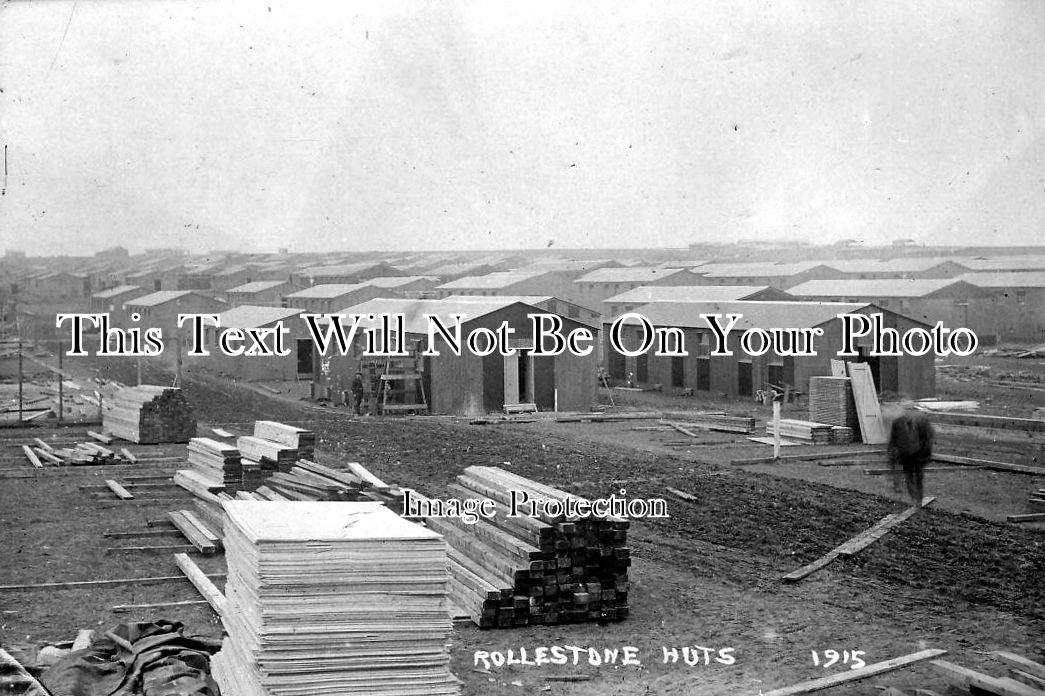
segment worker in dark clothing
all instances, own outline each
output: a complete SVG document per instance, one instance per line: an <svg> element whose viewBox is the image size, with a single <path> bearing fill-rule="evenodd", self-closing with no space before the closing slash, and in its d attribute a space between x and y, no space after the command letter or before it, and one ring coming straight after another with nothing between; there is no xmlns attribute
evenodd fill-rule
<svg viewBox="0 0 1045 696"><path fill-rule="evenodd" d="M916 412L903 412L895 417L891 426L888 447L889 464L893 472L894 489L899 490L899 481L901 473L905 482L907 491L915 506L921 506L923 497L923 485L924 469L932 457L933 442L935 433L931 423L925 414Z"/></svg>
<svg viewBox="0 0 1045 696"><path fill-rule="evenodd" d="M356 372L351 387L352 397L355 410L357 415L361 415L362 411L362 405L364 393L364 389L363 376L361 372Z"/></svg>

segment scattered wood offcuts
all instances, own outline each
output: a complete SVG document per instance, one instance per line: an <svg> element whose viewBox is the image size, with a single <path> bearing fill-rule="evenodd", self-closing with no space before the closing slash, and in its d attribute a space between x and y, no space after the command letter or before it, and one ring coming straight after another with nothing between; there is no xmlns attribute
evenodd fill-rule
<svg viewBox="0 0 1045 696"><path fill-rule="evenodd" d="M103 411L103 427L106 433L138 444L185 443L196 435L197 423L192 410L180 389L149 385L119 389L105 404Z"/></svg>
<svg viewBox="0 0 1045 696"><path fill-rule="evenodd" d="M481 627L505 627L530 624L548 624L622 620L628 615L630 549L625 545L628 520L614 517L569 518L549 515L508 517L509 490L523 491L533 499L565 500L569 494L494 467L469 467L448 490L454 497L467 498L486 497L498 503L494 518L481 517L472 525L457 517L425 517L428 526L443 535L449 546L450 598Z"/></svg>
<svg viewBox="0 0 1045 696"><path fill-rule="evenodd" d="M296 696L310 694L397 694L403 696L446 696L460 694L460 684L450 671L449 643L451 623L445 608L447 548L438 535L374 503L230 501L224 504L227 521L225 545L229 570L222 618L227 634L221 651L212 658L212 673L223 693L251 696Z"/></svg>

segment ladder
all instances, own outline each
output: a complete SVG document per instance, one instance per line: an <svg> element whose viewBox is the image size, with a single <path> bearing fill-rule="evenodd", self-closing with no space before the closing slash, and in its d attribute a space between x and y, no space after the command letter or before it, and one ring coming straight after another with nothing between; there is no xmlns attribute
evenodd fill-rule
<svg viewBox="0 0 1045 696"><path fill-rule="evenodd" d="M380 414L385 415L400 413L424 413L428 411L427 397L424 389L423 376L419 363L419 357L415 354L409 357L401 358L388 358L385 363L383 372L380 376L378 399L378 409Z"/></svg>

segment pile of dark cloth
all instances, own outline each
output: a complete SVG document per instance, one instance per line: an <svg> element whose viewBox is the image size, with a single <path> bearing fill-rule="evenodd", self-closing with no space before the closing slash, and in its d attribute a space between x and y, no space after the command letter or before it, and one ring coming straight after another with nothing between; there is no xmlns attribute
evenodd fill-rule
<svg viewBox="0 0 1045 696"><path fill-rule="evenodd" d="M210 677L210 656L218 650L219 643L182 635L183 624L159 619L154 622L120 624L95 639L89 647L69 653L41 674L40 681L55 696L219 696L220 692Z"/></svg>

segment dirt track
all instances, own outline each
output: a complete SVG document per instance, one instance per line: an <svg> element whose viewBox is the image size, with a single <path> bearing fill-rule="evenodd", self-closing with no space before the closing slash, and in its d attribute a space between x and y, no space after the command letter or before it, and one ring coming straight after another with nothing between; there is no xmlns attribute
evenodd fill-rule
<svg viewBox="0 0 1045 696"><path fill-rule="evenodd" d="M549 692L569 694L642 693L748 694L829 673L810 664L809 650L833 648L866 650L868 662L886 659L926 646L947 648L960 663L1003 674L977 651L1007 648L1039 659L1045 631L1045 534L935 509L923 511L851 561L836 563L795 586L781 585L779 576L810 561L901 506L881 496L741 470L719 471L714 462L629 448L623 444L573 437L560 429L551 434L539 424L480 426L438 418L392 420L354 419L340 413L276 399L210 379L195 378L184 385L202 420L212 423L244 423L260 418L312 422L327 461L361 460L385 479L436 494L466 465L509 465L518 473L587 495L613 493L622 479L630 497L666 497L672 519L634 523L630 537L634 556L631 618L619 624L542 627L490 632L459 625L454 642L455 671L465 682L465 694ZM103 555L102 530L135 526L169 508L100 506L76 486L96 474L86 473L40 480L5 480L0 515L5 532L0 583L175 574L169 555ZM109 613L111 604L195 598L190 588L167 585L91 592L5 593L2 643L71 639L77 629L136 617ZM600 647L638 646L643 656L642 667L517 667L474 673L472 651L563 644ZM735 647L736 665L661 665L662 646ZM944 683L927 666L870 680L845 692L876 694L875 684L944 689ZM164 614L184 621L194 630L216 636L219 627L207 610L195 609ZM591 681L574 683L545 682L545 674L589 675ZM677 500L664 491L668 485L694 494L697 502ZM220 570L220 559L204 559L205 569Z"/></svg>

